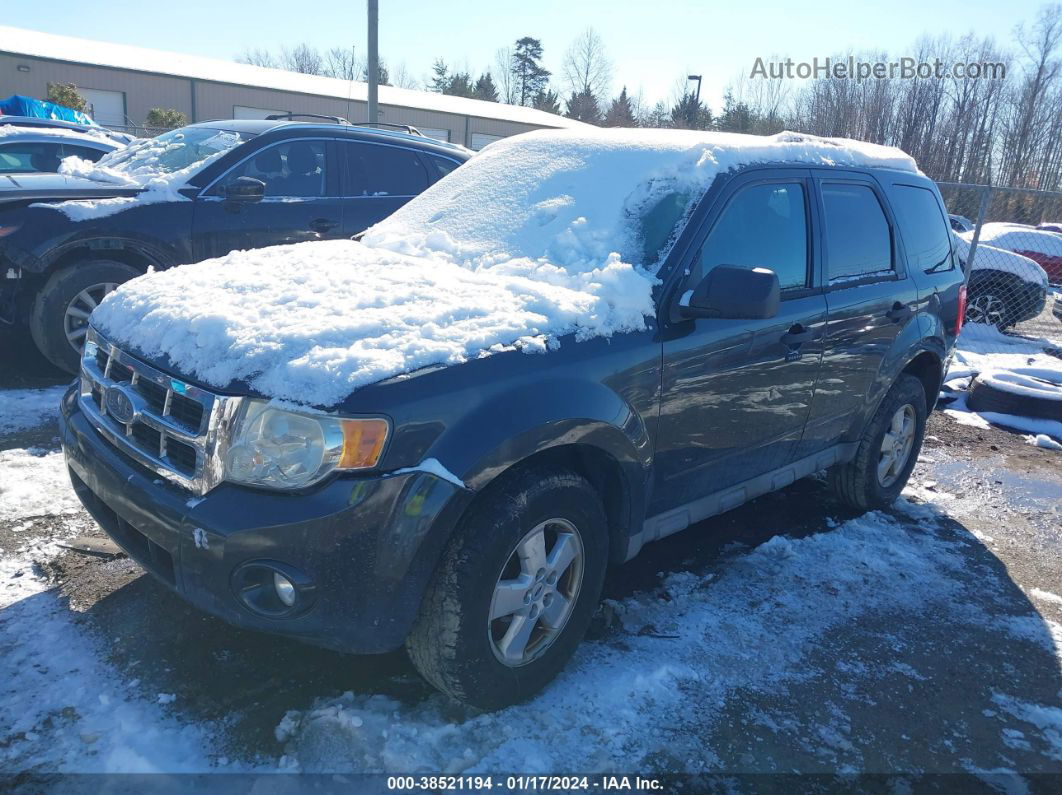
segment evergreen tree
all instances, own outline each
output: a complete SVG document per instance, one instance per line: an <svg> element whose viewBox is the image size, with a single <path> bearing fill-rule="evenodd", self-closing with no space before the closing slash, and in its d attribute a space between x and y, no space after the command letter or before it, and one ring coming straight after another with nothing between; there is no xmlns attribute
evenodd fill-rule
<svg viewBox="0 0 1062 795"><path fill-rule="evenodd" d="M377 76L379 85L387 86L391 85L388 70L382 57L378 62ZM367 64L363 71L363 80L366 81L369 79L369 72Z"/></svg>
<svg viewBox="0 0 1062 795"><path fill-rule="evenodd" d="M188 121L187 116L182 112L176 109L155 107L150 109L145 120L145 126L155 129L171 130L187 125Z"/></svg>
<svg viewBox="0 0 1062 795"><path fill-rule="evenodd" d="M54 83L48 82L47 89L46 99L52 103L78 111L83 112L87 111L88 105L86 101L79 93L75 85L66 83Z"/></svg>
<svg viewBox="0 0 1062 795"><path fill-rule="evenodd" d="M596 97L589 91L584 90L577 93L572 93L566 103L567 107L566 115L571 118L593 124L599 123L601 119L600 108Z"/></svg>
<svg viewBox="0 0 1062 795"><path fill-rule="evenodd" d="M551 90L540 90L534 99L532 105L535 109L558 115L562 113L558 94Z"/></svg>
<svg viewBox="0 0 1062 795"><path fill-rule="evenodd" d="M605 127L633 127L637 125L631 101L624 85L619 96L613 100L605 115L603 123Z"/></svg>
<svg viewBox="0 0 1062 795"><path fill-rule="evenodd" d="M682 98L671 110L671 126L684 129L696 129L701 130L708 129L712 123L712 112L702 104L693 93L689 92L684 94Z"/></svg>
<svg viewBox="0 0 1062 795"><path fill-rule="evenodd" d="M754 124L753 115L747 103L737 101L730 90L727 90L724 99L724 105L722 114L716 121L716 128L722 131L747 133L752 132Z"/></svg>
<svg viewBox="0 0 1062 795"><path fill-rule="evenodd" d="M445 94L466 97L473 97L474 89L471 76L468 72L455 72L450 78L449 84L444 92Z"/></svg>
<svg viewBox="0 0 1062 795"><path fill-rule="evenodd" d="M434 75L431 81L431 90L440 93L445 93L450 84L449 68L442 58L438 58L433 63L432 70Z"/></svg>
<svg viewBox="0 0 1062 795"><path fill-rule="evenodd" d="M499 102L498 90L489 71L479 77L473 88L473 98L486 101Z"/></svg>
<svg viewBox="0 0 1062 795"><path fill-rule="evenodd" d="M540 63L544 51L540 40L530 37L524 37L516 41L511 60L511 70L515 87L515 96L521 106L531 105L541 92L545 91L551 72L542 67Z"/></svg>

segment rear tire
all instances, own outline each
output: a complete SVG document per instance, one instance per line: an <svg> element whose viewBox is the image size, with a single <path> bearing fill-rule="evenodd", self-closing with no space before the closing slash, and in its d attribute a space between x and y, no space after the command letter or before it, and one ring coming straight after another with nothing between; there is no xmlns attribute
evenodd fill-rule
<svg viewBox="0 0 1062 795"><path fill-rule="evenodd" d="M902 374L892 386L861 436L855 457L852 461L833 467L829 472L829 482L836 496L847 505L858 510L865 511L888 507L897 499L905 485L916 462L923 441L927 416L927 405L925 391L920 380L912 375Z"/></svg>
<svg viewBox="0 0 1062 795"><path fill-rule="evenodd" d="M35 344L41 354L59 368L75 375L80 370L80 350L83 345L88 315L104 296L117 286L141 274L137 269L123 263L107 260L90 260L71 265L56 271L51 275L37 295L30 319L30 331Z"/></svg>
<svg viewBox="0 0 1062 795"><path fill-rule="evenodd" d="M608 535L605 515L599 496L586 480L573 472L529 469L506 478L480 496L449 545L424 598L419 616L406 643L412 663L431 684L456 699L486 710L498 709L530 698L555 677L566 664L585 633L601 596L608 556ZM529 552L537 529L542 529L544 561Z"/></svg>

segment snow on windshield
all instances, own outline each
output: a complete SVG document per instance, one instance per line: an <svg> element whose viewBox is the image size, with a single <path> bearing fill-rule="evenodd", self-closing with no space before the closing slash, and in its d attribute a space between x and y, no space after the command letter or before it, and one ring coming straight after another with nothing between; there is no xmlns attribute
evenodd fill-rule
<svg viewBox="0 0 1062 795"><path fill-rule="evenodd" d="M611 130L588 133L540 131L497 142L366 234L363 241L323 241L233 253L223 258L140 277L113 292L93 314L93 324L112 340L152 357L166 357L184 372L220 389L239 379L266 395L309 405L333 406L359 387L430 365L448 365L508 350L546 352L568 333L582 339L642 330L654 312L655 263L644 262L643 247L659 258L667 245L644 245L640 219L669 197L699 195L721 171L749 163L786 161L825 165L877 165L916 171L913 160L898 150L854 142L785 133L771 137L672 131ZM678 220L684 203L680 200L665 208Z"/></svg>
<svg viewBox="0 0 1062 795"><path fill-rule="evenodd" d="M108 154L95 163L75 158L67 158L60 169L61 173L124 186L147 186L154 181L162 180L172 184L180 177L186 177L247 139L239 133L221 129L188 127L164 133L154 138L145 139Z"/></svg>

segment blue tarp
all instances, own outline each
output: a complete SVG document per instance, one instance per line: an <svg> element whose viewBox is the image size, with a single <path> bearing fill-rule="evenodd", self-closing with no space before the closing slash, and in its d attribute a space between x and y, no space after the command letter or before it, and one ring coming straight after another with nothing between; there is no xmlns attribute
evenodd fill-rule
<svg viewBox="0 0 1062 795"><path fill-rule="evenodd" d="M96 125L92 118L82 112L46 101L36 99L16 94L6 99L0 100L0 114L60 120L90 125Z"/></svg>

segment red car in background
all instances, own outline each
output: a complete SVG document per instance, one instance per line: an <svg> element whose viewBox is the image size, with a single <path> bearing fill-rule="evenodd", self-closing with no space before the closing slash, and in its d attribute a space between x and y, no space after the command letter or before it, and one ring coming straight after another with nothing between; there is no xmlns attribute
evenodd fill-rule
<svg viewBox="0 0 1062 795"><path fill-rule="evenodd" d="M1033 260L1043 268L1052 284L1062 284L1062 234L1046 229L1014 224L992 222L983 224L979 240L988 245L1014 252Z"/></svg>

